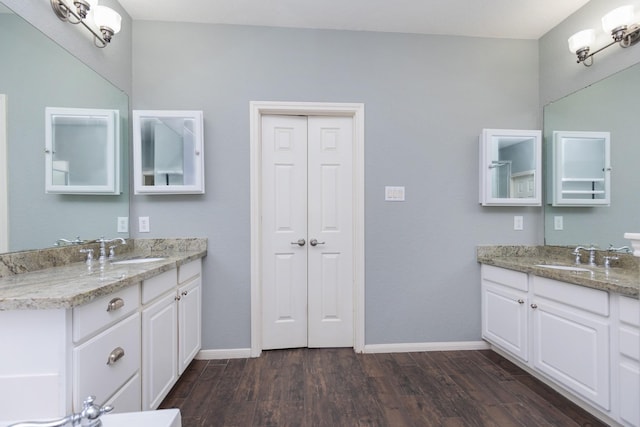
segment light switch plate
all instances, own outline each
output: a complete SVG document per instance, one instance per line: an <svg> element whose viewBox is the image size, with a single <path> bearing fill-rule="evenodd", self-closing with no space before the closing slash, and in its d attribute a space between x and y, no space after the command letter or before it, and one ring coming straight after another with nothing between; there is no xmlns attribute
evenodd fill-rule
<svg viewBox="0 0 640 427"><path fill-rule="evenodd" d="M405 186L385 186L385 201L405 201Z"/></svg>
<svg viewBox="0 0 640 427"><path fill-rule="evenodd" d="M524 228L523 220L523 216L514 216L514 230L523 230Z"/></svg>
<svg viewBox="0 0 640 427"><path fill-rule="evenodd" d="M128 222L128 217L117 217L117 232L120 233L126 233L129 231Z"/></svg>
<svg viewBox="0 0 640 427"><path fill-rule="evenodd" d="M563 230L563 216L554 216L554 230Z"/></svg>
<svg viewBox="0 0 640 427"><path fill-rule="evenodd" d="M139 232L141 233L150 232L150 230L149 217L147 216L145 217L139 217Z"/></svg>

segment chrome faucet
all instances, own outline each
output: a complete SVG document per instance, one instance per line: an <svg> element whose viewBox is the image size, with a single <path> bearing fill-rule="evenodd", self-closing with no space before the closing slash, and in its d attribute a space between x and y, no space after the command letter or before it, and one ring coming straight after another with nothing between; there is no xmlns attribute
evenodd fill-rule
<svg viewBox="0 0 640 427"><path fill-rule="evenodd" d="M94 404L95 398L94 396L89 396L83 403L83 407L81 412L72 414L56 420L48 421L18 422L7 427L62 427L66 425L86 427L99 427L103 425L99 418L100 416L113 410L113 407L108 405L101 407Z"/></svg>
<svg viewBox="0 0 640 427"><path fill-rule="evenodd" d="M584 250L589 252L588 265L592 266L596 266L595 257L597 248L592 245L588 248L580 246L577 246L572 253L575 257L575 264L580 266L581 262L581 255L580 250Z"/></svg>
<svg viewBox="0 0 640 427"><path fill-rule="evenodd" d="M577 246L572 253L575 257L575 263L576 265L580 265L581 263L581 254L580 250L586 250L586 248L581 246Z"/></svg>
<svg viewBox="0 0 640 427"><path fill-rule="evenodd" d="M100 243L99 256L98 260L101 264L105 263L107 259L106 248L106 243L119 242L123 245L126 244L126 240L122 238L106 239L102 237L96 240L97 243ZM112 259L115 255L115 246L110 247L110 252L109 259Z"/></svg>
<svg viewBox="0 0 640 427"><path fill-rule="evenodd" d="M617 248L616 248L612 246L614 245L610 244L608 249L607 250L607 256L604 256L604 267L609 269L611 265L611 261L614 261L619 260L619 257L614 255L610 255L610 254L615 253L630 253L631 251L629 247L628 246L624 246Z"/></svg>

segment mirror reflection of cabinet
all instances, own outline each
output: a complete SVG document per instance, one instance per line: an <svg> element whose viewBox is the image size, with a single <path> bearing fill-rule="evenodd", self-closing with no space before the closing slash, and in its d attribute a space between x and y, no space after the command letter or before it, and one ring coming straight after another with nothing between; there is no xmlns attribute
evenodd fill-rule
<svg viewBox="0 0 640 427"><path fill-rule="evenodd" d="M46 193L77 194L120 194L119 110L64 108L47 107L45 111L45 189Z"/></svg>
<svg viewBox="0 0 640 427"><path fill-rule="evenodd" d="M484 206L541 206L541 130L523 130L483 129L480 139L480 203Z"/></svg>
<svg viewBox="0 0 640 427"><path fill-rule="evenodd" d="M552 206L594 206L601 205L608 206L610 202L610 132L591 132L553 131L553 197Z"/></svg>
<svg viewBox="0 0 640 427"><path fill-rule="evenodd" d="M197 194L204 193L203 118L203 111L169 111L133 110L133 136L134 186L135 194Z"/></svg>

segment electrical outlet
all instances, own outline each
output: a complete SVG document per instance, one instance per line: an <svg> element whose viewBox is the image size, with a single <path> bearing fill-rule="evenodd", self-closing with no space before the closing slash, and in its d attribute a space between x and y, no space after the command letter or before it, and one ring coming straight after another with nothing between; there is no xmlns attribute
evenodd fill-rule
<svg viewBox="0 0 640 427"><path fill-rule="evenodd" d="M117 232L120 233L127 233L129 229L128 221L128 217L117 217Z"/></svg>
<svg viewBox="0 0 640 427"><path fill-rule="evenodd" d="M514 230L522 230L524 229L523 216L514 216Z"/></svg>
<svg viewBox="0 0 640 427"><path fill-rule="evenodd" d="M554 216L554 230L563 230L563 216Z"/></svg>
<svg viewBox="0 0 640 427"><path fill-rule="evenodd" d="M139 217L139 232L142 233L146 233L150 232L150 227L149 218L148 216L146 217Z"/></svg>

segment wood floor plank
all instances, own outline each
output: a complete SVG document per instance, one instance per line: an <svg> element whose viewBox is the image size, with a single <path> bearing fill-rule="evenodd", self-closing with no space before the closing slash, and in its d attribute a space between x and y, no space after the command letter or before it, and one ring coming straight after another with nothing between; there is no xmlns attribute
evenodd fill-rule
<svg viewBox="0 0 640 427"><path fill-rule="evenodd" d="M181 410L183 427L285 426L307 427L420 427L441 426L552 427L591 426L598 427L606 425L518 367L490 350L372 354L355 354L352 349L293 349L265 351L261 357L252 359L233 359L192 362L162 404L161 408L176 407Z"/></svg>

